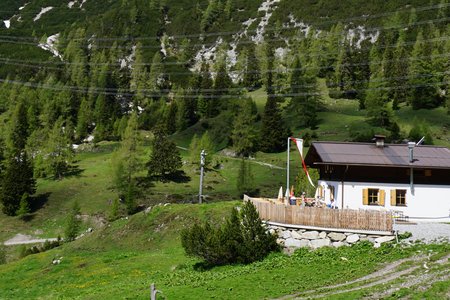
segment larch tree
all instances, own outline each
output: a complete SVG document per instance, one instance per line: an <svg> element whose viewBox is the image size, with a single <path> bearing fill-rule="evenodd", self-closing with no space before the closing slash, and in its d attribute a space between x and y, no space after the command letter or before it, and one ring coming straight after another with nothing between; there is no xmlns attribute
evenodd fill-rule
<svg viewBox="0 0 450 300"><path fill-rule="evenodd" d="M182 166L182 162L181 157L175 143L169 140L165 131L161 127L156 127L154 134L154 139L152 145L152 151L150 157L150 159L147 164L148 174L151 177L158 177L163 180L177 172Z"/></svg>
<svg viewBox="0 0 450 300"><path fill-rule="evenodd" d="M115 186L119 193L120 198L124 199L129 214L134 213L136 207L135 202L135 198L138 191L137 190L136 174L143 169L143 164L140 158L141 152L140 148L142 141L138 127L138 120L137 113L133 112L128 120L126 129L125 130L120 148L114 153L112 161L113 165Z"/></svg>
<svg viewBox="0 0 450 300"><path fill-rule="evenodd" d="M253 113L252 108L253 106L251 98L247 98L240 106L239 111L234 120L233 129L231 133L231 137L234 149L238 155L248 157L256 151L257 147L258 134L257 130L255 126L255 116Z"/></svg>

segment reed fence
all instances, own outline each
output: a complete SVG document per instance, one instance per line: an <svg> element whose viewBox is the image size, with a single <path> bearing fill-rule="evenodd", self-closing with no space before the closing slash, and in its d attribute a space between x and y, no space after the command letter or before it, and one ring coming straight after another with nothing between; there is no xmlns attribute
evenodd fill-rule
<svg viewBox="0 0 450 300"><path fill-rule="evenodd" d="M348 229L374 231L387 231L391 232L393 229L393 221L392 214L389 212L370 210L333 209L310 207L304 207L292 205L287 205L273 201L262 199L246 197L244 200L251 201L256 207L262 220L285 224L309 226L327 228Z"/></svg>

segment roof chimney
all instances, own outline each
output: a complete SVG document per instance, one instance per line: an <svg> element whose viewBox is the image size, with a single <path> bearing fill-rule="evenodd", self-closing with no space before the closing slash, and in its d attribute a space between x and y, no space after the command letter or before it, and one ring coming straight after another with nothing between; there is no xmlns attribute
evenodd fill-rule
<svg viewBox="0 0 450 300"><path fill-rule="evenodd" d="M414 151L415 143L413 142L408 142L409 156L409 162L412 163L414 162L413 149Z"/></svg>
<svg viewBox="0 0 450 300"><path fill-rule="evenodd" d="M375 135L374 138L376 145L376 147L383 148L385 145L385 138L387 138L383 135Z"/></svg>

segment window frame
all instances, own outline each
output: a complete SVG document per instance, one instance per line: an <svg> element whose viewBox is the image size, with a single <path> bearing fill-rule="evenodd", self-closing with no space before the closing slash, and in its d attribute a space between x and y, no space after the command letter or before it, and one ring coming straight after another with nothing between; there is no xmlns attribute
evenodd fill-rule
<svg viewBox="0 0 450 300"><path fill-rule="evenodd" d="M406 201L407 190L405 189L396 189L395 192L395 204L396 206L405 207L407 206Z"/></svg>
<svg viewBox="0 0 450 300"><path fill-rule="evenodd" d="M375 206L379 206L380 204L380 189L374 188L368 188L368 205ZM374 200L375 198L375 202Z"/></svg>

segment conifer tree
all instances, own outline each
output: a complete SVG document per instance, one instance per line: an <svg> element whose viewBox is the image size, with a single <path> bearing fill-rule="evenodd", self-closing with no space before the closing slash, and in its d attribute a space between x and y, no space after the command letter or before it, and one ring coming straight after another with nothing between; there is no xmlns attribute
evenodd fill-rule
<svg viewBox="0 0 450 300"><path fill-rule="evenodd" d="M290 83L292 96L288 106L287 105L288 114L294 117L300 123L297 125L314 128L317 124L317 112L319 104L319 95L317 90L315 77L308 76L301 64L299 57L297 56L292 67L293 73L292 71Z"/></svg>
<svg viewBox="0 0 450 300"><path fill-rule="evenodd" d="M144 64L145 62L141 43L137 43L135 50L135 58L132 66L130 82L130 90L134 93L135 105L141 105L145 97L145 91L148 86L149 75ZM156 88L156 82L152 87L152 93Z"/></svg>
<svg viewBox="0 0 450 300"><path fill-rule="evenodd" d="M20 200L25 193L31 195L35 193L36 189L35 187L36 183L33 177L33 168L25 150L16 156L10 157L6 162L5 171L4 169L0 194L0 200L3 205L2 210L5 214L11 216L16 215L18 210L20 207Z"/></svg>
<svg viewBox="0 0 450 300"><path fill-rule="evenodd" d="M67 217L65 231L64 230L65 236L65 240L66 242L70 242L75 240L79 232L81 225L81 219L79 218L80 212L80 208L79 203L75 201Z"/></svg>
<svg viewBox="0 0 450 300"><path fill-rule="evenodd" d="M200 142L199 138L197 134L194 134L194 135L191 140L191 142L189 146L189 161L193 164L198 164L199 162L199 155L201 150L199 150L200 148Z"/></svg>
<svg viewBox="0 0 450 300"><path fill-rule="evenodd" d="M205 131L202 135L202 136L199 142L199 150L205 150L207 154L205 158L205 166L208 167L210 166L212 161L213 161L215 149L215 146L209 133L209 131ZM199 155L200 151L198 154Z"/></svg>
<svg viewBox="0 0 450 300"><path fill-rule="evenodd" d="M289 136L289 132L285 125L279 108L275 98L269 96L265 106L262 118L262 125L260 139L260 149L265 152L279 152L283 151L286 147L287 141L287 137Z"/></svg>
<svg viewBox="0 0 450 300"><path fill-rule="evenodd" d="M405 86L406 79L408 75L408 54L407 50L404 45L405 43L406 34L404 31L400 31L396 46L393 55L394 63L392 73L391 71L392 81L391 79L393 89L392 92L393 109L398 111L399 107L399 103L406 102L408 99L409 88Z"/></svg>
<svg viewBox="0 0 450 300"><path fill-rule="evenodd" d="M365 105L367 109L367 116L372 124L376 126L386 127L389 126L391 117L390 112L387 107L387 103L388 101L384 86L385 84L382 80L381 71L372 75L371 78L365 100Z"/></svg>
<svg viewBox="0 0 450 300"><path fill-rule="evenodd" d="M177 102L173 99L168 105L165 116L165 125L167 133L168 134L172 134L176 132L177 128L177 117L176 119L178 109Z"/></svg>
<svg viewBox="0 0 450 300"><path fill-rule="evenodd" d="M12 216L16 214L19 207L22 196L26 193L33 195L36 189L35 187L36 183L33 177L33 168L25 149L28 135L28 125L26 117L26 108L21 100L16 106L11 117L7 134L6 147L6 153L5 168L1 182L0 201L3 205L2 209L5 214Z"/></svg>
<svg viewBox="0 0 450 300"><path fill-rule="evenodd" d="M242 158L238 172L237 183L237 189L239 197L240 197L244 194L253 194L255 190L253 172L252 174L251 166L247 159L243 158Z"/></svg>
<svg viewBox="0 0 450 300"><path fill-rule="evenodd" d="M134 111L127 122L127 126L125 130L120 148L113 155L114 182L120 198L124 199L126 204L128 213L134 213L136 207L135 204L135 197L137 193L137 185L135 177L138 172L144 167L140 159L140 155L141 137L138 128L138 118L136 113Z"/></svg>
<svg viewBox="0 0 450 300"><path fill-rule="evenodd" d="M437 90L437 81L435 77L430 75L434 74L429 56L429 49L425 43L424 40L422 31L419 31L413 48L409 70L410 77L409 82L411 93L411 99L410 99L413 109L428 108L433 108L439 106L439 100Z"/></svg>
<svg viewBox="0 0 450 300"><path fill-rule="evenodd" d="M255 48L253 44L252 44L246 48L247 52L245 59L245 67L243 77L243 86L250 90L255 90L261 86L261 79L259 62L255 52Z"/></svg>
<svg viewBox="0 0 450 300"><path fill-rule="evenodd" d="M52 129L49 134L46 145L45 150L45 158L47 173L53 175L55 179L61 179L65 173L68 169L72 160L73 154L73 150L71 145L71 141L69 137L70 132L68 132L67 122L64 124L63 118L59 118L54 125ZM65 124L66 126L64 129Z"/></svg>
<svg viewBox="0 0 450 300"><path fill-rule="evenodd" d="M252 100L249 98L244 101L241 105L238 113L234 120L233 129L231 133L231 137L233 144L233 148L238 155L242 156L247 157L254 153L257 149L257 145L258 133L255 127L255 117L252 111Z"/></svg>
<svg viewBox="0 0 450 300"><path fill-rule="evenodd" d="M163 88L165 83L164 67L163 65L161 53L158 50L153 57L149 75L148 78L148 84L147 84L150 94L153 99L157 99L161 98L161 88Z"/></svg>
<svg viewBox="0 0 450 300"><path fill-rule="evenodd" d="M147 164L148 171L148 175L152 177L156 176L164 179L168 176L172 175L182 167L182 163L180 155L175 143L169 140L166 134L162 128L156 127L154 134L154 138L152 146L152 152L149 160Z"/></svg>

